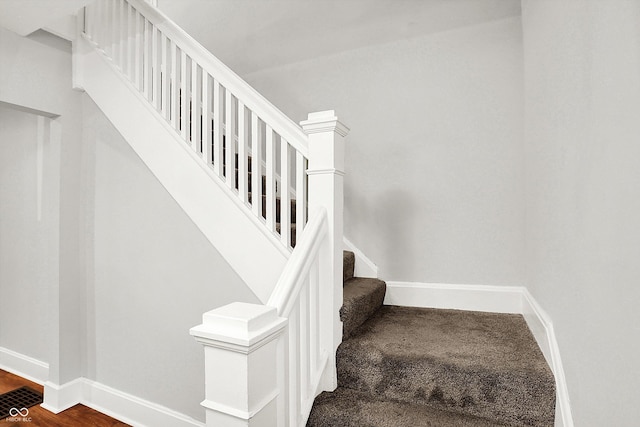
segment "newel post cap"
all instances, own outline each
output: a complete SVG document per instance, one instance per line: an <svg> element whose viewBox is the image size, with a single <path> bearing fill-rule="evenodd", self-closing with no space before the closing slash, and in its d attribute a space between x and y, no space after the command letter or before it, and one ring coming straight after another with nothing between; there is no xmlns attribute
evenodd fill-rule
<svg viewBox="0 0 640 427"><path fill-rule="evenodd" d="M205 345L217 347L226 347L237 350L244 348L249 352L276 338L285 327L287 320L278 316L276 308L263 305L237 302L203 313L203 324L191 328L190 333L197 341Z"/></svg>
<svg viewBox="0 0 640 427"><path fill-rule="evenodd" d="M343 137L347 135L350 130L348 127L338 120L334 110L328 110L324 111L309 113L307 120L301 121L300 124L303 130L307 135L315 133L330 132L335 132Z"/></svg>

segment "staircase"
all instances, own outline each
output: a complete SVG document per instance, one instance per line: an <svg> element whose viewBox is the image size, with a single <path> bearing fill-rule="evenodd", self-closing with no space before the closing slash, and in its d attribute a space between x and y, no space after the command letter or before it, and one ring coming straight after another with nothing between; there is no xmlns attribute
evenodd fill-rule
<svg viewBox="0 0 640 427"><path fill-rule="evenodd" d="M84 9L82 30L74 49L74 80L92 98L170 194L259 299L259 304L236 302L204 313L202 323L189 331L205 348L205 406L207 426L349 427L386 426L552 426L554 421L555 390L553 377L522 316L388 306L383 305L387 285L381 280L354 277L355 254L343 251L344 139L348 130L331 111L312 113L298 126L159 11L142 0L98 0Z"/></svg>
<svg viewBox="0 0 640 427"><path fill-rule="evenodd" d="M519 315L391 306L383 305L386 285L380 280L354 277L354 254L344 252L344 303L341 313L344 330L344 339L337 352L338 388L333 392L324 392L316 398L307 427L346 427L387 426L392 427L437 426L554 426L555 392L554 378L523 318Z"/></svg>

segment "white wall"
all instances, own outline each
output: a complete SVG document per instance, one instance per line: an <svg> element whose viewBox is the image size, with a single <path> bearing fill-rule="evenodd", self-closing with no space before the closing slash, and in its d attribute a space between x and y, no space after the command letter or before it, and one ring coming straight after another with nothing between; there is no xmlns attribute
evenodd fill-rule
<svg viewBox="0 0 640 427"><path fill-rule="evenodd" d="M85 178L93 183L94 192L90 197L93 241L91 258L92 270L89 287L89 378L117 389L154 402L203 421L205 412L199 404L204 399L204 364L203 349L189 334L189 329L200 323L203 312L236 301L259 303L257 299L175 202L89 97L85 95L83 99L84 132L83 139L94 168L88 170Z"/></svg>
<svg viewBox="0 0 640 427"><path fill-rule="evenodd" d="M47 237L51 225L42 210L42 199L37 192L38 146L38 116L0 104L0 299L2 306L0 310L0 346L47 363L49 359L48 347L49 317L48 303L51 290L51 269L47 261L52 254L48 253ZM37 210L40 203L40 216Z"/></svg>
<svg viewBox="0 0 640 427"><path fill-rule="evenodd" d="M51 290L49 309L49 354L45 361L50 363L50 380L56 383L63 383L80 376L82 368L80 353L83 337L82 291L83 251L80 230L82 226L80 165L81 153L81 112L78 92L71 90L71 55L70 44L54 36L40 33L34 38L21 37L0 27L0 101L53 119L58 136L45 143L43 190L49 211L45 218L51 222L47 230L47 261L50 265L45 279Z"/></svg>
<svg viewBox="0 0 640 427"><path fill-rule="evenodd" d="M640 369L637 364L640 351L640 286L640 164L640 3L633 1L586 1L524 0L523 5L526 113L527 209L527 254L528 288L553 319L566 373L576 426L635 426L640 418L640 408L637 404Z"/></svg>
<svg viewBox="0 0 640 427"><path fill-rule="evenodd" d="M308 112L331 109L352 129L347 141L345 210L345 235L379 266L380 276L388 280L505 285L523 284L524 212L522 161L522 47L520 18L509 18L411 39L349 51L246 75L246 80L294 120L305 119Z"/></svg>

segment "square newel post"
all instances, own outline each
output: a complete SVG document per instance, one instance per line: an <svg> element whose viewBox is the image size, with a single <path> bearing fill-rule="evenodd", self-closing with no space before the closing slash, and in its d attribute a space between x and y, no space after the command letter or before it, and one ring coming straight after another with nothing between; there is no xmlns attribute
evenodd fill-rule
<svg viewBox="0 0 640 427"><path fill-rule="evenodd" d="M299 123L308 137L309 150L308 165L308 203L310 209L325 208L327 212L329 235L327 248L321 259L320 283L321 287L321 324L333 326L322 339L324 344L329 351L329 368L324 376L322 386L324 390L334 390L337 386L336 363L335 357L337 348L342 341L342 325L339 315L339 311L343 303L343 287L342 283L343 271L343 222L345 153L345 137L350 130L336 118L334 110L309 113L308 119Z"/></svg>
<svg viewBox="0 0 640 427"><path fill-rule="evenodd" d="M278 317L275 307L236 302L203 314L203 324L190 329L190 334L205 347L205 400L201 403L206 409L206 426L211 427L217 426L240 427L264 427L276 425L278 388L277 377L277 343L288 320Z"/></svg>

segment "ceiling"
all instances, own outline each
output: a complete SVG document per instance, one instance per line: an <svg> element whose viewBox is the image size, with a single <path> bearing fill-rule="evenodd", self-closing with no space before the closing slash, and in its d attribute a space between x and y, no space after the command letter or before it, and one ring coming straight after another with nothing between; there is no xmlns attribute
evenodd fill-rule
<svg viewBox="0 0 640 427"><path fill-rule="evenodd" d="M235 71L242 75L271 67L367 46L389 42L520 15L522 3L518 0L158 0L158 7L173 20Z"/></svg>

